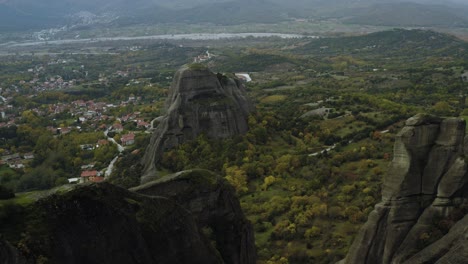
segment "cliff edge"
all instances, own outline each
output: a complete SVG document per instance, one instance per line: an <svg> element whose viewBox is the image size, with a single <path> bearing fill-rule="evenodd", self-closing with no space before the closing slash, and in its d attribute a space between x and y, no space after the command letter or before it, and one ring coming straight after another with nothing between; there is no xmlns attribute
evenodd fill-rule
<svg viewBox="0 0 468 264"><path fill-rule="evenodd" d="M244 215L234 190L224 179L207 170L189 170L176 173L146 184L130 189L132 191L142 194L152 196L163 196L175 201L191 213L200 229L208 231L210 238L226 264L255 264L256 258L256 252L253 227Z"/></svg>
<svg viewBox="0 0 468 264"><path fill-rule="evenodd" d="M41 199L25 209L17 230L18 235L13 247L7 242L0 240L0 260L7 264L51 263L88 264L99 263L120 264L139 263L143 264L157 263L178 264L193 263L224 263L218 252L198 227L192 215L171 199L160 197L150 197L134 193L107 183L81 185L69 191L51 195Z"/></svg>
<svg viewBox="0 0 468 264"><path fill-rule="evenodd" d="M388 264L393 263L468 263L468 187L467 162L465 156L468 152L468 141L465 137L465 120L458 118L442 118L419 114L407 120L406 125L397 136L394 147L394 156L383 184L382 202L376 205L362 229L354 241L346 258L342 263L352 264L363 263L373 264L378 263Z"/></svg>
<svg viewBox="0 0 468 264"><path fill-rule="evenodd" d="M55 189L39 197L37 201L27 205L18 204L14 212L0 217L0 230L6 237L0 236L0 263L11 264L56 263L147 264L153 263L182 264L188 263L213 264L254 264L256 259L255 243L252 225L244 216L234 190L223 178L209 171L203 170L191 170L177 173L129 190L124 189L105 182L72 186L60 189Z"/></svg>

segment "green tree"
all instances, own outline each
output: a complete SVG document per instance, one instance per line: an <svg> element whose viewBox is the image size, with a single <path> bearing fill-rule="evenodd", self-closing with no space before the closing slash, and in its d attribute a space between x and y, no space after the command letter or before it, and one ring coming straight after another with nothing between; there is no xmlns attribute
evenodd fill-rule
<svg viewBox="0 0 468 264"><path fill-rule="evenodd" d="M451 113L451 109L450 104L444 101L438 101L431 109L431 111L435 114L440 115L444 115L444 116L452 114Z"/></svg>

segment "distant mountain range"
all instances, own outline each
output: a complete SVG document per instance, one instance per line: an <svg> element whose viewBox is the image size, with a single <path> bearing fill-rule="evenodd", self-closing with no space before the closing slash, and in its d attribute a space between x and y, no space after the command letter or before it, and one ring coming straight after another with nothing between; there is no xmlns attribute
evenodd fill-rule
<svg viewBox="0 0 468 264"><path fill-rule="evenodd" d="M464 1L458 0L435 1L431 0L411 0L411 2L382 0L292 0L286 1L272 0L137 0L43 0L0 0L0 31L33 30L67 25L86 24L105 24L109 26L123 26L135 24L172 23L210 23L226 25L231 24L256 23L273 23L294 18L335 18L347 23L369 25L402 26L427 26L464 27L468 26L468 4L463 5Z"/></svg>
<svg viewBox="0 0 468 264"><path fill-rule="evenodd" d="M235 1L223 2L207 3L192 7L180 8L176 9L163 6L154 6L140 12L136 12L130 16L124 16L116 22L125 24L129 18L134 22L153 23L210 23L228 25L232 24L255 23L273 23L286 20L289 14L293 13L293 10L287 10L282 6L264 1L255 0L253 1Z"/></svg>
<svg viewBox="0 0 468 264"><path fill-rule="evenodd" d="M350 10L343 10L338 13L336 17L345 17L344 21L348 23L357 24L362 24L382 26L433 26L456 27L468 27L468 9L462 10L446 6L438 5L428 5L413 3L403 3L391 3L377 4L367 7Z"/></svg>
<svg viewBox="0 0 468 264"><path fill-rule="evenodd" d="M405 58L410 58L410 60L415 60L419 58L436 55L441 56L449 56L459 58L467 58L468 43L449 35L432 31L416 29L418 30L393 29L369 34L362 36L354 36L343 38L325 38L317 39L296 50L300 54L308 53L313 54L320 54L324 56L329 56L336 53L345 54L351 54L365 57L367 56L385 58L394 58L398 57Z"/></svg>

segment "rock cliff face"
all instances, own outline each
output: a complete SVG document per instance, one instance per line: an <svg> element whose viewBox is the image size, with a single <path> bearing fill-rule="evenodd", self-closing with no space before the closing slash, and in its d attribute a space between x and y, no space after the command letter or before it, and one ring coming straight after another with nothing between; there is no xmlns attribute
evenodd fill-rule
<svg viewBox="0 0 468 264"><path fill-rule="evenodd" d="M12 232L8 232L14 246L0 236L0 264L62 263L77 264L85 263L90 264L153 264L184 264L188 263L211 264L254 264L256 259L255 244L252 226L245 217L232 187L219 176L205 170L192 170L177 173L132 189L131 191L106 183L78 185L66 191L54 192L25 208L21 209L22 214Z"/></svg>
<svg viewBox="0 0 468 264"><path fill-rule="evenodd" d="M376 205L374 210L369 216L368 220L356 238L346 258L343 262L351 264L358 263L412 263L468 263L468 218L467 214L468 202L468 184L467 163L465 159L468 149L468 141L465 137L465 120L456 118L448 118L444 119L425 115L418 115L407 120L406 125L396 137L394 149L394 157L384 181L382 195L382 202Z"/></svg>
<svg viewBox="0 0 468 264"><path fill-rule="evenodd" d="M165 263L170 264L177 263L181 264L190 263L224 263L218 252L198 227L195 220L189 212L170 199L161 197L150 197L133 193L121 188L105 183L100 183L78 187L66 193L53 195L38 201L32 207L28 208L24 221L23 237L18 245L18 252L27 258L23 261L18 261L16 250L4 242L0 242L1 260L7 259L1 263L66 263L73 264L90 263L126 264L133 263Z"/></svg>
<svg viewBox="0 0 468 264"><path fill-rule="evenodd" d="M238 200L235 196L234 189L220 177L208 171L202 170L192 170L177 173L132 189L131 190L141 194L163 196L173 199L192 214L200 229L205 230L209 230L210 237L216 246L226 264L254 264L256 259L254 238L252 225L246 219L242 211Z"/></svg>
<svg viewBox="0 0 468 264"><path fill-rule="evenodd" d="M26 263L26 261L24 257L19 253L17 249L12 246L6 241L0 236L0 263L11 264L21 264Z"/></svg>
<svg viewBox="0 0 468 264"><path fill-rule="evenodd" d="M215 74L205 67L182 67L175 75L166 104L167 113L161 120L152 137L142 162L144 167L143 171L142 184L157 178L155 165L161 157L163 152L189 140L195 139L200 133L204 133L210 138L226 138L247 132L247 116L254 109L246 96L244 86L236 79L232 79L220 74Z"/></svg>

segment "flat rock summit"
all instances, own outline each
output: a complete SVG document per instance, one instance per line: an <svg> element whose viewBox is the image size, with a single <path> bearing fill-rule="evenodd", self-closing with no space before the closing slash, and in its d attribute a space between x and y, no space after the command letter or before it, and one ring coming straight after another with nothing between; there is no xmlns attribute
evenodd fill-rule
<svg viewBox="0 0 468 264"><path fill-rule="evenodd" d="M247 132L248 128L247 123L248 114L252 111L253 107L246 95L245 89L241 82L235 78L228 77L220 73L216 74L204 66L197 64L180 68L175 75L166 104L166 113L162 118L153 135L142 160L143 168L142 184L157 178L156 164L162 156L163 152L195 138L203 132L211 139L227 138Z"/></svg>
<svg viewBox="0 0 468 264"><path fill-rule="evenodd" d="M466 122L459 118L442 118L419 114L407 120L406 125L396 137L394 148L394 157L383 184L382 202L376 205L351 247L346 259L340 262L348 264L366 263L370 264L379 263L385 264L402 263L410 264L421 263L468 263L468 178L467 169L468 139L465 135Z"/></svg>

